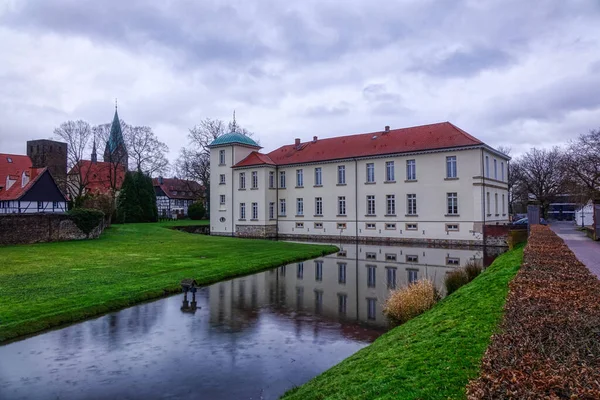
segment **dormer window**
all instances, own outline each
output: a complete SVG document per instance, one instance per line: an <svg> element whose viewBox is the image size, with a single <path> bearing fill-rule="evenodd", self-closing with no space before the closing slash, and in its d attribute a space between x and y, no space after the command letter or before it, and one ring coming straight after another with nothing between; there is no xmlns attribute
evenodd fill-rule
<svg viewBox="0 0 600 400"><path fill-rule="evenodd" d="M11 157L7 157L7 161L8 163L12 163L13 162Z"/></svg>

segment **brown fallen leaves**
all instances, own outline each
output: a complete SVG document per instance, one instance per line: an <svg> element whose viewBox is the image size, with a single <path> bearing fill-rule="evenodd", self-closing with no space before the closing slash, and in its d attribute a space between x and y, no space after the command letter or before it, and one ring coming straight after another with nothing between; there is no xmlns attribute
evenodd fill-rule
<svg viewBox="0 0 600 400"><path fill-rule="evenodd" d="M505 306L505 315L498 334L494 335L482 361L481 373L479 378L470 382L467 388L468 399L600 399L600 281L579 261L558 236L545 226L532 226L531 236L525 249L522 268L512 282Z"/></svg>

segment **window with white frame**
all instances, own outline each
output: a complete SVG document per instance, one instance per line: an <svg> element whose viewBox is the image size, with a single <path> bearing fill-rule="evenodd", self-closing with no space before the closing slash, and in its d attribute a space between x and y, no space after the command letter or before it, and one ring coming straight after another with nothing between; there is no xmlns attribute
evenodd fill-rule
<svg viewBox="0 0 600 400"><path fill-rule="evenodd" d="M446 231L459 231L459 224L452 223L454 224L446 224L445 227Z"/></svg>
<svg viewBox="0 0 600 400"><path fill-rule="evenodd" d="M319 260L314 262L315 264L315 280L318 281L322 281L323 277L323 261Z"/></svg>
<svg viewBox="0 0 600 400"><path fill-rule="evenodd" d="M376 266L372 265L367 265L367 278L368 276L367 282L367 286L372 288L377 286L376 285Z"/></svg>
<svg viewBox="0 0 600 400"><path fill-rule="evenodd" d="M323 216L323 202L322 197L316 197L315 200L315 215Z"/></svg>
<svg viewBox="0 0 600 400"><path fill-rule="evenodd" d="M498 179L497 161L495 158L493 161L494 175L494 179Z"/></svg>
<svg viewBox="0 0 600 400"><path fill-rule="evenodd" d="M447 193L447 207L448 215L458 215L458 196L456 192L450 192L452 193Z"/></svg>
<svg viewBox="0 0 600 400"><path fill-rule="evenodd" d="M340 165L339 167L338 165L338 184L346 184L346 180L345 167L344 165Z"/></svg>
<svg viewBox="0 0 600 400"><path fill-rule="evenodd" d="M254 202L252 204L252 219L258 219L258 203Z"/></svg>
<svg viewBox="0 0 600 400"><path fill-rule="evenodd" d="M375 170L374 163L367 163L366 166L366 182L369 183L374 183L375 181Z"/></svg>
<svg viewBox="0 0 600 400"><path fill-rule="evenodd" d="M280 204L280 209L279 213L281 216L285 216L286 214L286 199L281 199L279 200Z"/></svg>
<svg viewBox="0 0 600 400"><path fill-rule="evenodd" d="M365 225L365 229L372 230L376 229L376 223L366 223Z"/></svg>
<svg viewBox="0 0 600 400"><path fill-rule="evenodd" d="M385 260L388 261L397 261L397 254L393 253L386 253L385 256Z"/></svg>
<svg viewBox="0 0 600 400"><path fill-rule="evenodd" d="M245 174L244 172L240 172L239 177L239 189L245 189L246 187Z"/></svg>
<svg viewBox="0 0 600 400"><path fill-rule="evenodd" d="M485 159L485 174L486 178L489 178L490 176L489 155L488 157L486 154Z"/></svg>
<svg viewBox="0 0 600 400"><path fill-rule="evenodd" d="M297 198L296 207L296 215L305 215L303 214L304 210L303 203L303 198Z"/></svg>
<svg viewBox="0 0 600 400"><path fill-rule="evenodd" d="M449 178L457 178L457 157L455 156L447 156L446 159L446 177Z"/></svg>
<svg viewBox="0 0 600 400"><path fill-rule="evenodd" d="M417 215L417 205L416 194L407 194L407 215Z"/></svg>
<svg viewBox="0 0 600 400"><path fill-rule="evenodd" d="M270 202L269 205L269 219L274 219L274 212L275 204L274 202Z"/></svg>
<svg viewBox="0 0 600 400"><path fill-rule="evenodd" d="M392 195L386 195L386 215L394 215L396 214L396 210L395 195L391 194Z"/></svg>
<svg viewBox="0 0 600 400"><path fill-rule="evenodd" d="M387 182L391 182L395 181L395 166L394 161L387 161L386 164L386 180Z"/></svg>
<svg viewBox="0 0 600 400"><path fill-rule="evenodd" d="M221 165L225 165L225 150L220 150L219 153L219 164Z"/></svg>
<svg viewBox="0 0 600 400"><path fill-rule="evenodd" d="M303 187L303 171L302 169L298 169L297 171L296 169L296 187Z"/></svg>
<svg viewBox="0 0 600 400"><path fill-rule="evenodd" d="M406 255L405 258L406 262L415 263L419 262L418 261L418 255Z"/></svg>
<svg viewBox="0 0 600 400"><path fill-rule="evenodd" d="M338 199L338 215L346 215L346 200L345 196L339 196Z"/></svg>
<svg viewBox="0 0 600 400"><path fill-rule="evenodd" d="M274 171L270 171L269 174L269 188L271 188L271 189L275 187L275 173Z"/></svg>
<svg viewBox="0 0 600 400"><path fill-rule="evenodd" d="M454 257L447 257L446 260L446 265L451 266L459 266L460 264L460 258Z"/></svg>
<svg viewBox="0 0 600 400"><path fill-rule="evenodd" d="M315 222L314 224L314 228L317 229L323 229L323 223L321 222Z"/></svg>
<svg viewBox="0 0 600 400"><path fill-rule="evenodd" d="M368 195L366 196L367 204L367 215L375 215L376 211L375 206L375 196L373 195Z"/></svg>
<svg viewBox="0 0 600 400"><path fill-rule="evenodd" d="M366 252L365 254L365 258L368 260L376 260L377 258L377 253L375 252Z"/></svg>
<svg viewBox="0 0 600 400"><path fill-rule="evenodd" d="M315 186L322 186L322 169L321 167L317 167L316 169L315 167Z"/></svg>
<svg viewBox="0 0 600 400"><path fill-rule="evenodd" d="M337 223L337 229L338 229L342 230L347 229L347 224L345 223ZM339 257L339 254L338 255Z"/></svg>
<svg viewBox="0 0 600 400"><path fill-rule="evenodd" d="M413 160L407 160L406 163L406 171L407 175L406 176L406 180L411 181L416 180L416 160L412 159Z"/></svg>
<svg viewBox="0 0 600 400"><path fill-rule="evenodd" d="M224 174L220 174L220 184L225 184L226 182L226 175Z"/></svg>
<svg viewBox="0 0 600 400"><path fill-rule="evenodd" d="M501 180L504 181L505 181L505 175L504 162L501 162Z"/></svg>
<svg viewBox="0 0 600 400"><path fill-rule="evenodd" d="M395 267L386 267L387 283L387 284L388 289L395 289L396 287L396 276L397 268Z"/></svg>
<svg viewBox="0 0 600 400"><path fill-rule="evenodd" d="M495 200L495 215L498 216L499 214L499 210L498 197L498 193L496 193L494 194Z"/></svg>
<svg viewBox="0 0 600 400"><path fill-rule="evenodd" d="M370 320L376 320L376 307L377 299L375 298L367 298L367 318Z"/></svg>
<svg viewBox="0 0 600 400"><path fill-rule="evenodd" d="M405 225L405 229L408 230L414 231L418 230L418 224L416 223L406 223Z"/></svg>
<svg viewBox="0 0 600 400"><path fill-rule="evenodd" d="M245 220L246 218L246 207L245 203L240 203L240 219Z"/></svg>
<svg viewBox="0 0 600 400"><path fill-rule="evenodd" d="M258 188L258 172L256 171L252 171L252 188L254 189Z"/></svg>
<svg viewBox="0 0 600 400"><path fill-rule="evenodd" d="M220 204L223 205L224 205L226 201L225 196L226 195L220 195Z"/></svg>
<svg viewBox="0 0 600 400"><path fill-rule="evenodd" d="M408 283L410 284L414 283L418 281L418 270L414 269L407 269L408 279Z"/></svg>
<svg viewBox="0 0 600 400"><path fill-rule="evenodd" d="M282 188L286 188L286 175L285 171L280 171L280 183L279 187Z"/></svg>
<svg viewBox="0 0 600 400"><path fill-rule="evenodd" d="M396 228L396 223L386 223L385 225L385 229L388 230L395 230Z"/></svg>
<svg viewBox="0 0 600 400"><path fill-rule="evenodd" d="M338 313L343 316L347 313L347 294L339 293L338 294Z"/></svg>
<svg viewBox="0 0 600 400"><path fill-rule="evenodd" d="M338 283L343 284L347 283L346 282L346 270L347 264L345 263L338 263Z"/></svg>
<svg viewBox="0 0 600 400"><path fill-rule="evenodd" d="M296 222L295 225L296 228L304 228L304 222Z"/></svg>
<svg viewBox="0 0 600 400"><path fill-rule="evenodd" d="M505 202L505 196L506 195L502 194L502 212L503 216L506 215Z"/></svg>

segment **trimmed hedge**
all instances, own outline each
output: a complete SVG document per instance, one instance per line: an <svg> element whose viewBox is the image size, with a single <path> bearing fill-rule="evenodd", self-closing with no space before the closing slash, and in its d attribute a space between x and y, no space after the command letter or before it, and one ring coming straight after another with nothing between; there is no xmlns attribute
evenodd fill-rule
<svg viewBox="0 0 600 400"><path fill-rule="evenodd" d="M95 229L103 220L105 214L101 211L93 209L77 208L67 212L67 214L77 227L87 235Z"/></svg>
<svg viewBox="0 0 600 400"><path fill-rule="evenodd" d="M500 333L494 336L482 362L481 376L467 386L468 399L512 398L517 399L547 398L600 399L600 282L574 255L559 237L546 226L536 225L531 227L531 234L524 252L524 262L517 276L510 284L510 291L505 307L505 316L500 328Z"/></svg>

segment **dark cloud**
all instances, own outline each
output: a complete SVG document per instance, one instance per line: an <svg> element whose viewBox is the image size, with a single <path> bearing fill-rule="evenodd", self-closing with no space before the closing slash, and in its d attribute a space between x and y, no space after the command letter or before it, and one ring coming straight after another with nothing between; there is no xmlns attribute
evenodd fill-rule
<svg viewBox="0 0 600 400"><path fill-rule="evenodd" d="M485 70L505 67L516 62L515 57L500 49L487 47L475 47L465 50L457 50L452 52L439 61L424 60L417 66L413 67L413 71L422 71L435 76L444 77L468 77L473 76Z"/></svg>

